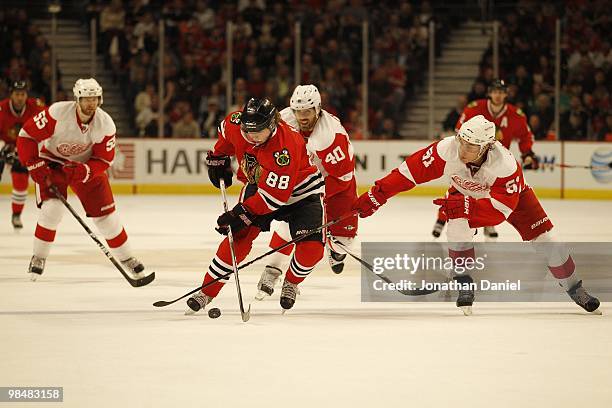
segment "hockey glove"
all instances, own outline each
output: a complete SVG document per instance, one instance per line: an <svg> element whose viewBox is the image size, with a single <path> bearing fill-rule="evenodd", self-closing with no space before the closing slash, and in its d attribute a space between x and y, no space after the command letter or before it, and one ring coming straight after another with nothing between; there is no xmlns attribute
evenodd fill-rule
<svg viewBox="0 0 612 408"><path fill-rule="evenodd" d="M445 214L448 219L464 218L469 220L474 217L475 199L472 197L461 194L453 194L443 198L439 198L433 201L433 203L440 206L440 210Z"/></svg>
<svg viewBox="0 0 612 408"><path fill-rule="evenodd" d="M238 203L233 209L222 214L217 220L218 227L216 229L221 235L228 235L229 229L230 227L233 234L251 225L255 219L255 215L250 213L242 203Z"/></svg>
<svg viewBox="0 0 612 408"><path fill-rule="evenodd" d="M3 162L10 165L13 165L18 162L17 154L16 153L15 146L10 144L5 144L0 151L0 162Z"/></svg>
<svg viewBox="0 0 612 408"><path fill-rule="evenodd" d="M220 188L220 180L223 179L225 183L226 188L232 185L232 177L233 175L231 167L231 160L229 156L223 155L218 156L209 151L205 162L208 168L208 175L211 182L215 187Z"/></svg>
<svg viewBox="0 0 612 408"><path fill-rule="evenodd" d="M521 156L523 164L523 169L536 170L539 168L539 162L535 153L531 150L528 151Z"/></svg>
<svg viewBox="0 0 612 408"><path fill-rule="evenodd" d="M88 181L90 177L90 171L89 166L83 163L77 162L69 162L63 165L62 170L66 176L66 179L69 184L78 183L84 183Z"/></svg>
<svg viewBox="0 0 612 408"><path fill-rule="evenodd" d="M357 200L353 206L352 210L358 210L360 218L365 218L370 216L376 212L380 206L386 203L387 200L384 196L379 190L378 186L374 186L367 192L361 195Z"/></svg>
<svg viewBox="0 0 612 408"><path fill-rule="evenodd" d="M27 169L29 172L31 177L35 182L43 187L47 187L51 176L51 171L46 161L40 158L36 158L31 160L27 163Z"/></svg>

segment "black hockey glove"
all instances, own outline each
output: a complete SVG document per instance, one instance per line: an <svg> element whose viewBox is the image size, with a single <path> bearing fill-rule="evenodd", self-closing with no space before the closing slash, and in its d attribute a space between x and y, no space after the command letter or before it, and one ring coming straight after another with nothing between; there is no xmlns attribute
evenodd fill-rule
<svg viewBox="0 0 612 408"><path fill-rule="evenodd" d="M216 227L217 232L223 235L228 235L229 228L231 227L232 232L235 233L251 225L255 219L255 215L250 213L243 205L242 203L238 203L233 209L222 214L217 220L218 227Z"/></svg>
<svg viewBox="0 0 612 408"><path fill-rule="evenodd" d="M5 144L0 151L0 161L10 165L14 165L15 163L19 161L17 155L15 148L15 146L10 144Z"/></svg>
<svg viewBox="0 0 612 408"><path fill-rule="evenodd" d="M215 187L220 188L220 180L223 179L225 183L226 188L232 185L232 181L233 173L231 167L231 160L229 156L225 155L218 156L214 155L209 151L206 157L206 164L208 168L208 175L210 180Z"/></svg>
<svg viewBox="0 0 612 408"><path fill-rule="evenodd" d="M539 162L535 154L532 150L529 150L529 151L521 155L521 157L523 164L523 169L533 170L537 170L539 167Z"/></svg>

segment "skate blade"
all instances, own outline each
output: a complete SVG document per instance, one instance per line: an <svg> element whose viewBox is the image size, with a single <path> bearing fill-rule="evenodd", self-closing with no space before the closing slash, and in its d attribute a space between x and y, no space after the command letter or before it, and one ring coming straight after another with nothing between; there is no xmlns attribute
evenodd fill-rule
<svg viewBox="0 0 612 408"><path fill-rule="evenodd" d="M255 300L260 301L264 300L265 298L271 296L266 293L266 292L259 290L255 296Z"/></svg>
<svg viewBox="0 0 612 408"><path fill-rule="evenodd" d="M195 311L189 307L187 307L184 313L184 315L189 316L193 316L198 312L200 311Z"/></svg>
<svg viewBox="0 0 612 408"><path fill-rule="evenodd" d="M282 309L281 314L281 315L285 315L285 313L286 313L288 309Z"/></svg>
<svg viewBox="0 0 612 408"><path fill-rule="evenodd" d="M603 315L602 311L598 309L594 310L593 312L589 312L590 314L595 315Z"/></svg>
<svg viewBox="0 0 612 408"><path fill-rule="evenodd" d="M472 306L460 306L460 308L465 316L471 316L472 314Z"/></svg>
<svg viewBox="0 0 612 408"><path fill-rule="evenodd" d="M35 273L31 273L29 274L30 276L30 281L35 282L40 275L39 275Z"/></svg>

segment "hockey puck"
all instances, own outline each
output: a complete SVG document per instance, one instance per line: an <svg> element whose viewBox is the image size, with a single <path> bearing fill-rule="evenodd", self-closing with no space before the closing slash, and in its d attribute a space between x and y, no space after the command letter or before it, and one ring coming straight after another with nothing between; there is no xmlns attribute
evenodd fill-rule
<svg viewBox="0 0 612 408"><path fill-rule="evenodd" d="M208 316L211 318L215 319L221 316L221 312L219 308L211 308L208 312Z"/></svg>

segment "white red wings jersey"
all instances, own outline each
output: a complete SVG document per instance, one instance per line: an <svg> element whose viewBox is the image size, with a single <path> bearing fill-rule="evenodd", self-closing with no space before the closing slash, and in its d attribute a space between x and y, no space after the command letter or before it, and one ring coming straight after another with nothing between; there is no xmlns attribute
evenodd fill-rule
<svg viewBox="0 0 612 408"><path fill-rule="evenodd" d="M476 199L476 204L473 212L474 216L470 218L470 224L474 227L499 224L509 217L518 204L519 194L524 190L529 188L524 181L522 169L510 151L497 141L492 149L488 151L487 157L478 170L473 173L471 168L459 160L458 149L459 143L454 136L450 136L412 154L397 168L388 175L377 181L375 187L388 198L402 191L410 190L416 185L420 184L446 176L450 179L451 191L456 190L466 196L470 196Z"/></svg>
<svg viewBox="0 0 612 408"><path fill-rule="evenodd" d="M459 119L456 125L456 131L458 131L462 124L469 119L478 115L482 115L488 120L496 124L496 136L503 146L509 149L512 141L517 140L520 152L525 153L529 152L532 148L534 141L534 136L527 122L527 118L521 109L511 104L505 104L501 111L494 116L489 99L482 99L471 102L467 105Z"/></svg>
<svg viewBox="0 0 612 408"><path fill-rule="evenodd" d="M116 127L111 117L99 107L96 111L94 116L88 124L81 123L76 110L77 103L73 101L62 101L53 104L26 122L20 132L19 136L31 139L42 145L39 153L40 157L62 163L66 161L87 162L91 159L97 160L109 166L113 162L114 156Z"/></svg>
<svg viewBox="0 0 612 408"><path fill-rule="evenodd" d="M324 187L323 177L316 167L310 163L303 138L296 130L282 121L278 125L268 140L264 144L256 146L245 140L241 133L240 126L241 112L232 112L220 124L218 128L218 139L214 148L214 154L236 156L239 166L237 177L242 183L257 184L257 192L243 202L250 212L260 215L280 209L282 206L292 204L310 195L323 193Z"/></svg>
<svg viewBox="0 0 612 408"><path fill-rule="evenodd" d="M350 189L356 191L354 150L347 132L337 117L322 109L320 116L311 132L300 132L306 141L306 148L312 161L323 175L325 179L325 193L327 201L334 196ZM294 128L299 129L298 123L290 107L287 107L280 112L282 119Z"/></svg>

